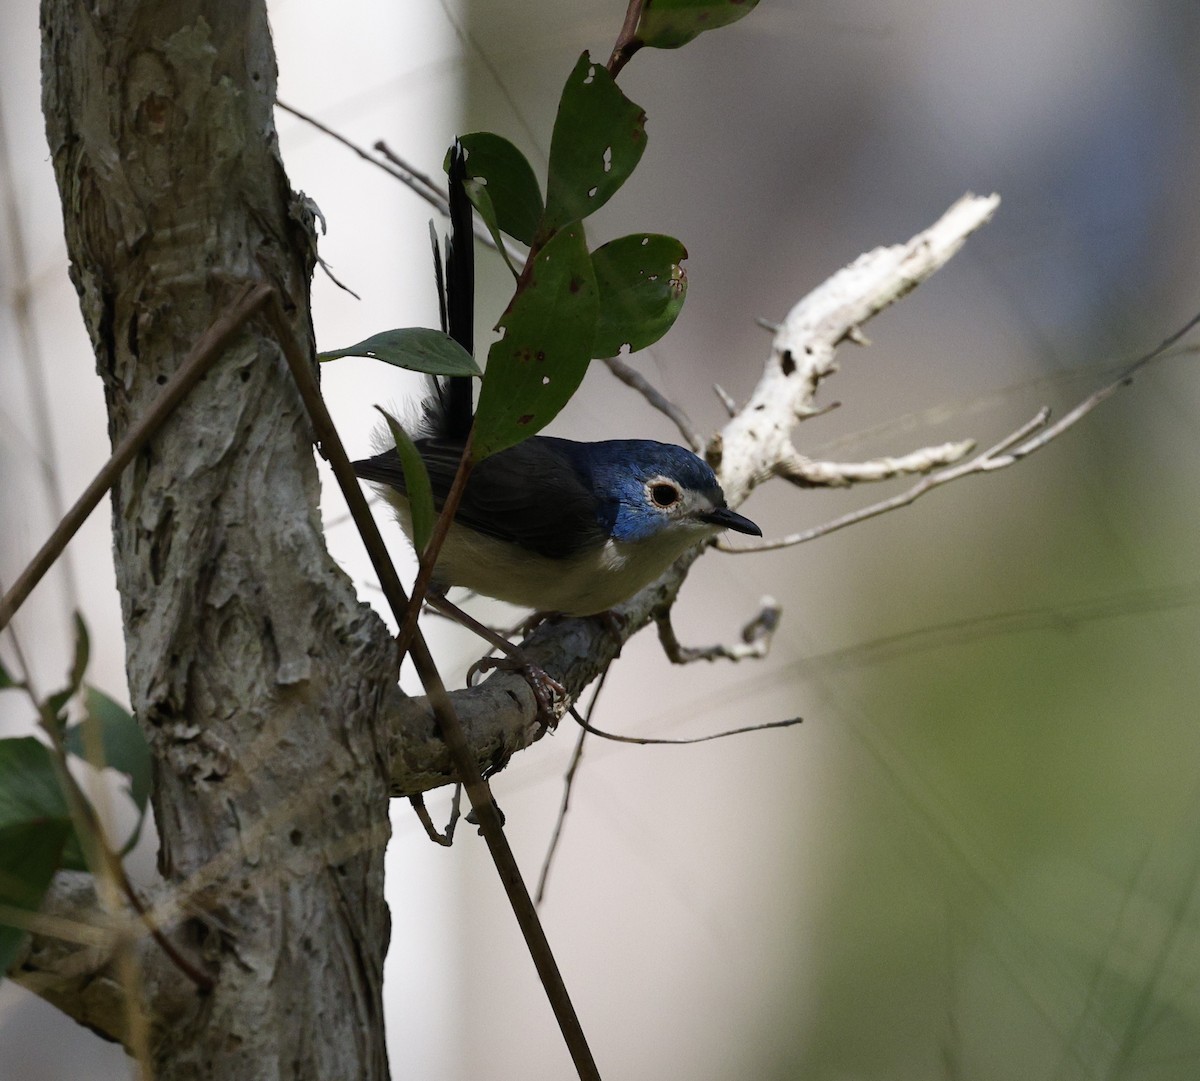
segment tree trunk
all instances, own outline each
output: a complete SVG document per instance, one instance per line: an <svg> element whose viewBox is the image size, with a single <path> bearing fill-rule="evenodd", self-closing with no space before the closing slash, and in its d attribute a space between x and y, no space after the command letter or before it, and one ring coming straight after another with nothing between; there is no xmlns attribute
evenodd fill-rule
<svg viewBox="0 0 1200 1081"><path fill-rule="evenodd" d="M149 1000L155 1078L385 1078L387 1071L381 1009L382 966L390 929L382 891L390 748L376 717L395 688L395 655L389 636L324 550L310 428L275 341L261 320L248 327L123 475L112 497L115 562L123 609L131 703L154 751L161 874L186 902L189 940L217 979L215 990L167 1018ZM246 281L267 281L280 292L299 340L311 343L308 288L315 244L308 205L291 191L278 155L273 120L275 62L263 3L43 0L44 107L75 283L97 357L114 442L142 412L234 290Z"/></svg>

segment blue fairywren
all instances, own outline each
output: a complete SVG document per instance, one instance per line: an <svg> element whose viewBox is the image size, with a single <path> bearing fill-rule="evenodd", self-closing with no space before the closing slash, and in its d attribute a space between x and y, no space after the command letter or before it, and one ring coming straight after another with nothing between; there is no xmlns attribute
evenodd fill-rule
<svg viewBox="0 0 1200 1081"><path fill-rule="evenodd" d="M579 441L536 435L475 464L437 561L433 583L443 591L452 584L538 611L583 616L610 610L656 578L688 549L726 529L762 536L755 523L728 508L713 469L690 450L649 440ZM471 380L458 377L435 382L424 404L424 421L413 439L430 475L435 505L440 509L455 475L472 420ZM473 352L474 277L470 205L462 188L463 163L457 146L451 157L450 184L452 234L447 253L445 329L468 353ZM353 464L358 477L378 484L411 539L412 529L403 471L394 447Z"/></svg>

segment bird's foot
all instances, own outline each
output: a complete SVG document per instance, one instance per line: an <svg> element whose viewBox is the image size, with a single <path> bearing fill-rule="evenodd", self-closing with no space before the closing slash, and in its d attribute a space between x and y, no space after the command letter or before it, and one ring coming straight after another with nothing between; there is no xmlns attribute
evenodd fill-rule
<svg viewBox="0 0 1200 1081"><path fill-rule="evenodd" d="M564 701L567 696L566 688L543 669L523 656L516 650L510 655L501 657L487 656L474 663L467 672L467 681L470 686L475 674L495 669L520 672L529 685L537 702L539 722L546 728L554 731L561 716L554 706L556 697Z"/></svg>

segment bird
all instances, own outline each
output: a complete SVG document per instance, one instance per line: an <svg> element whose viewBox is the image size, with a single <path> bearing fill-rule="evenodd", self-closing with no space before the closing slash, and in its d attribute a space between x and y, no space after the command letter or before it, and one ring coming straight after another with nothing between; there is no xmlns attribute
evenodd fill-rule
<svg viewBox="0 0 1200 1081"><path fill-rule="evenodd" d="M657 578L685 551L727 529L761 537L759 526L727 506L718 480L708 464L686 448L642 438L585 442L550 436L535 436L475 464L435 566L433 582L440 588L459 586L539 612L585 617L611 610ZM377 484L411 540L412 525L400 459L394 448L353 464L358 477ZM440 509L457 469L464 443L434 433L414 441L429 473L435 504Z"/></svg>
<svg viewBox="0 0 1200 1081"><path fill-rule="evenodd" d="M609 612L659 576L687 550L727 529L761 537L757 524L728 507L718 479L709 464L687 448L647 439L580 441L539 434L475 463L433 570L433 586L440 594L453 585L545 614L588 616ZM469 377L431 378L420 421L410 433L429 475L436 508L440 511L456 473L472 422L472 386ZM473 351L474 272L470 204L463 189L464 161L457 145L449 157L451 227L444 285L435 243L438 292L444 292L443 329L469 353ZM394 446L352 464L357 476L376 485L395 511L401 528L412 539L412 521L400 459Z"/></svg>

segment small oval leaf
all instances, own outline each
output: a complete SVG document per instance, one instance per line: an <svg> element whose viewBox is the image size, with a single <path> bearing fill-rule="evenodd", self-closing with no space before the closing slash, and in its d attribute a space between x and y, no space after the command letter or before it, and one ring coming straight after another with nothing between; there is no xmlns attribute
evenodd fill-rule
<svg viewBox="0 0 1200 1081"><path fill-rule="evenodd" d="M519 269L514 266L497 222L496 214L488 188L479 181L468 179L463 182L463 188L469 200L487 229L496 249L515 278L519 276Z"/></svg>
<svg viewBox="0 0 1200 1081"><path fill-rule="evenodd" d="M419 559L425 549L433 530L436 515L430 480L427 469L412 439L395 418L377 405L377 410L383 415L393 439L404 475L405 495L409 503L412 522L412 540Z"/></svg>
<svg viewBox="0 0 1200 1081"><path fill-rule="evenodd" d="M748 14L756 5L759 0L645 0L635 37L643 45L664 49L677 48L687 43L701 33L733 23Z"/></svg>
<svg viewBox="0 0 1200 1081"><path fill-rule="evenodd" d="M531 245L544 209L536 176L527 159L513 143L491 132L476 132L459 137L459 142L466 152L465 170L468 177L483 184L486 189L493 212L493 223L501 231L527 245ZM483 216L483 211L473 195L472 202Z"/></svg>
<svg viewBox="0 0 1200 1081"><path fill-rule="evenodd" d="M459 344L441 331L428 328L402 328L380 332L350 347L318 353L318 360L325 362L348 356L361 356L379 360L405 369L441 376L480 376L481 372L474 360Z"/></svg>
<svg viewBox="0 0 1200 1081"><path fill-rule="evenodd" d="M673 324L685 301L687 281L681 262L688 256L684 245L674 238L659 234L636 234L614 240L598 248L592 256L599 293L600 307L593 353L595 357L615 357L627 343L632 353L658 341Z"/></svg>
<svg viewBox="0 0 1200 1081"><path fill-rule="evenodd" d="M519 283L517 292L499 323L505 334L492 345L476 411L473 442L474 461L516 444L545 427L564 406L583 379L591 358L598 308L596 280L582 225L576 221L555 234L535 255Z"/></svg>
<svg viewBox="0 0 1200 1081"><path fill-rule="evenodd" d="M585 218L607 202L634 170L646 146L645 111L624 96L602 64L593 63L585 51L564 85L553 130L547 184L546 210L537 235L543 241L568 223Z"/></svg>

